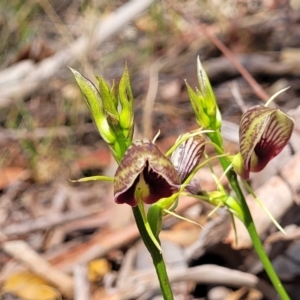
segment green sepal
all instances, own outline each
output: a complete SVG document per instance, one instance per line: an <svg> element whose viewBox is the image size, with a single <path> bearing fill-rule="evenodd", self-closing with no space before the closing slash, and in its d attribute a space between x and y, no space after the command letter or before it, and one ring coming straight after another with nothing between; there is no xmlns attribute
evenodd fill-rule
<svg viewBox="0 0 300 300"><path fill-rule="evenodd" d="M147 218L145 211L143 201L142 203L141 199L138 199L138 207L141 213L145 227L149 237L160 252L161 253L163 253L158 236L158 235L156 236L151 227ZM138 198L138 195L137 196Z"/></svg>
<svg viewBox="0 0 300 300"><path fill-rule="evenodd" d="M157 239L162 228L162 224L163 210L160 206L156 205L151 205L148 210L147 217L149 224L153 233Z"/></svg>
<svg viewBox="0 0 300 300"><path fill-rule="evenodd" d="M113 104L114 102L114 105L118 111L119 99L118 101L117 89L114 79L112 82L111 90L110 88Z"/></svg>
<svg viewBox="0 0 300 300"><path fill-rule="evenodd" d="M120 125L123 130L125 136L129 138L130 139L132 139L133 133L134 112L133 111L133 95L131 87L129 74L127 66L126 65L121 79L119 85L119 100L121 105L120 118Z"/></svg>
<svg viewBox="0 0 300 300"><path fill-rule="evenodd" d="M100 134L105 141L106 142L111 145L115 142L116 138L115 134L110 127L106 118L102 104L102 100L99 93L97 89L92 82L83 76L78 72L70 67L70 69L73 73L79 87L86 101L86 103L92 115L97 127Z"/></svg>
<svg viewBox="0 0 300 300"><path fill-rule="evenodd" d="M201 63L199 56L197 58L197 75L200 91L205 101L203 101L203 105L208 116L214 117L216 112L216 99L206 72L205 71Z"/></svg>
<svg viewBox="0 0 300 300"><path fill-rule="evenodd" d="M98 181L105 181L112 182L114 181L114 177L110 177L106 176L96 175L97 176L84 177L77 180L69 180L72 182L81 182Z"/></svg>
<svg viewBox="0 0 300 300"><path fill-rule="evenodd" d="M116 101L115 97L106 81L103 78L103 77L96 76L98 83L100 95L103 103L104 110L113 115L114 115L117 120L119 119L119 114L117 108L118 104Z"/></svg>
<svg viewBox="0 0 300 300"><path fill-rule="evenodd" d="M191 88L187 82L186 83L187 89L191 104L192 107L196 116L196 118L197 122L200 127L209 128L210 126L210 119L206 114L204 110L204 108L202 104L204 102L203 99L202 95L200 95L199 90L197 94L192 88Z"/></svg>

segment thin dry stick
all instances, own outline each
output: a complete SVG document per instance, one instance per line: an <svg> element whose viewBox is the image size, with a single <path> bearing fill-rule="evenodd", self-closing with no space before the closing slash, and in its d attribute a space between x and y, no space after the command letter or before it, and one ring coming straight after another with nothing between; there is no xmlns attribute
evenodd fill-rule
<svg viewBox="0 0 300 300"><path fill-rule="evenodd" d="M267 283L256 276L252 274L247 273L236 270L232 270L227 268L215 265L208 265L197 266L197 267L187 269L183 271L173 272L170 276L171 283L172 282L187 281L191 281L199 283L210 283L215 284L228 285L234 287L241 287L245 286L250 288L254 288L262 292L265 297L270 300L273 300L277 298L277 294L273 288Z"/></svg>
<svg viewBox="0 0 300 300"><path fill-rule="evenodd" d="M65 274L53 267L27 244L23 241L20 240L16 241L4 242L2 245L2 249L9 255L25 264L31 271L40 276L48 282L57 288L62 294L68 298L72 296L73 292L73 281L71 277Z"/></svg>
<svg viewBox="0 0 300 300"><path fill-rule="evenodd" d="M271 235L267 237L264 243L265 246L267 246L274 243L282 241L292 241L300 239L300 229L297 225L293 224L286 226L284 229L287 234L286 235L281 232L275 232L271 234Z"/></svg>
<svg viewBox="0 0 300 300"><path fill-rule="evenodd" d="M68 45L68 44L73 42L75 40L74 39L71 34L67 27L63 22L59 15L56 12L51 4L48 0L38 0L39 3L51 21L53 25L57 30L61 37L65 40L65 44Z"/></svg>
<svg viewBox="0 0 300 300"><path fill-rule="evenodd" d="M185 19L188 23L192 23L192 27L195 35L200 36L200 34L204 34L223 54L227 57L253 89L256 94L262 101L266 102L269 98L268 94L263 90L261 86L253 77L235 57L234 55L216 35L211 31L205 25L197 23L194 18L190 15L186 13L171 3L171 1L167 0L170 6Z"/></svg>
<svg viewBox="0 0 300 300"><path fill-rule="evenodd" d="M22 98L36 90L40 87L41 82L45 82L55 75L62 67L64 68L75 60L86 54L86 53L89 48L100 44L124 28L124 26L133 20L149 7L155 0L146 0L142 1L138 0L133 0L128 2L109 15L108 17L104 18L96 25L91 38L85 35L80 37L67 47L57 52L52 56L42 61L24 78L15 84L7 87L1 87L0 103L0 107L8 106L12 103L12 99Z"/></svg>
<svg viewBox="0 0 300 300"><path fill-rule="evenodd" d="M116 286L119 288L117 289L124 288L124 284L126 284L126 280L134 268L134 263L136 259L137 253L137 245L135 245L129 249L126 254L123 261L120 269L118 273L117 281L116 282Z"/></svg>
<svg viewBox="0 0 300 300"><path fill-rule="evenodd" d="M73 270L74 276L74 300L88 300L90 299L89 294L89 284L87 272L87 266L82 264L79 264L75 265Z"/></svg>
<svg viewBox="0 0 300 300"><path fill-rule="evenodd" d="M44 230L51 227L67 223L74 220L81 219L96 213L99 212L99 205L94 205L84 209L70 211L65 213L54 213L40 217L34 220L25 221L19 224L12 224L2 228L1 233L7 236L28 234L29 233L38 230Z"/></svg>
<svg viewBox="0 0 300 300"><path fill-rule="evenodd" d="M209 38L222 53L227 57L240 73L249 84L260 99L265 102L270 98L268 94L265 92L261 86L253 77L244 67L235 57L233 53L229 50L221 40L205 26L204 25L200 25L201 30L207 38Z"/></svg>
<svg viewBox="0 0 300 300"><path fill-rule="evenodd" d="M179 282L186 282L188 281L202 284L225 285L238 288L243 287L254 288L262 292L266 299L271 300L277 299L277 294L273 288L266 282L254 275L236 270L232 270L221 266L207 264L195 267L185 269L179 268L174 268L169 270L170 280L172 283ZM155 280L154 273L151 271L142 271L130 277L129 276L124 289L120 291L120 299L125 299L136 298L146 292L146 291L159 289L158 284ZM132 288L134 287L138 286L139 290Z"/></svg>

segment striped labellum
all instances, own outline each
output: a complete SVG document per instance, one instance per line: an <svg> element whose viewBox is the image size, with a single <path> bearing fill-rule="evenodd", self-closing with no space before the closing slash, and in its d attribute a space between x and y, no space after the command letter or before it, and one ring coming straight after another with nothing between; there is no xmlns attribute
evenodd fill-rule
<svg viewBox="0 0 300 300"><path fill-rule="evenodd" d="M247 179L249 178L249 172L258 172L262 170L272 158L279 154L289 141L294 127L294 121L286 114L282 110L261 106L254 106L244 113L241 120L240 127L240 155L242 159L242 168L238 173L242 178Z"/></svg>
<svg viewBox="0 0 300 300"><path fill-rule="evenodd" d="M187 178L199 164L205 147L205 138L201 135L197 135L189 138L180 144L173 152L171 156L171 160L180 177L182 184ZM178 142L182 138L182 134L177 140Z"/></svg>

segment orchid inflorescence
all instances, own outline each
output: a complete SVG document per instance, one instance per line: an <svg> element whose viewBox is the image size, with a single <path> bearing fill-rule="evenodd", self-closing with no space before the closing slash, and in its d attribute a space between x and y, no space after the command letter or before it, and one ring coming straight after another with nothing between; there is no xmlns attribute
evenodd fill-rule
<svg viewBox="0 0 300 300"><path fill-rule="evenodd" d="M100 133L109 146L119 165L114 176L114 199L117 204L127 204L133 207L138 206L139 202L152 205L158 202L165 204L160 209L167 209L173 205L183 187L195 194L197 193L190 182L195 170L200 163L206 145L205 132L208 137L221 128L221 117L214 94L206 73L199 60L197 65L199 88L194 91L187 83L187 88L200 130L180 136L168 154L170 158L163 154L155 144L147 139L132 141L134 124L133 99L128 70L126 66L119 87L119 94L113 84L112 89L102 77L97 77L99 89L95 87L93 83L78 72L72 69L76 80L85 98ZM279 153L289 141L293 128L293 120L281 110L258 105L251 108L242 115L240 126L240 152L234 156L231 162L235 172L244 179L248 179L250 171L257 172L263 169L269 161ZM227 195L216 179L220 191L210 192L198 197L218 206L224 205L241 219L243 219L240 207L237 201ZM215 145L219 148L223 145ZM159 224L162 220L156 220Z"/></svg>
<svg viewBox="0 0 300 300"><path fill-rule="evenodd" d="M128 70L126 66L117 91L116 85L111 86L101 77L97 77L98 88L89 80L76 71L71 69L80 88L96 124L100 134L109 147L118 164L117 170L113 179L102 176L96 176L89 178L84 178L78 181L99 180L109 180L114 182L114 199L117 204L126 204L139 209L147 232L156 247L161 251L158 235L161 229L162 217L169 212L174 211L180 194L185 189L197 198L204 200L218 207L224 206L241 220L246 223L245 213L241 199L235 198L227 193L213 173L217 186L217 190L212 192L199 192L199 188L194 186L192 180L194 175L204 164L209 162L212 158L208 158L201 163L202 156L205 152L205 145L209 143L214 146L225 173L238 174L242 179L247 180L250 172L260 172L272 158L279 154L288 142L293 130L293 120L285 113L279 109L265 106L254 106L244 113L241 119L239 132L240 140L240 152L233 157L224 152L221 130L222 118L213 91L206 73L198 57L197 66L197 71L199 87L194 90L187 84L187 89L196 120L200 128L196 131L183 134L178 138L174 145L166 154L162 153L153 140L143 139L132 142L134 126L133 97ZM145 204L151 206L146 209Z"/></svg>

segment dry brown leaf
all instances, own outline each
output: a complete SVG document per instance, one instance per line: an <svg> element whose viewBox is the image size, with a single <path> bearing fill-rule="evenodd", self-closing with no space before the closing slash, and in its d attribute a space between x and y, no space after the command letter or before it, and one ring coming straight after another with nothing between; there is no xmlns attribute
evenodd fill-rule
<svg viewBox="0 0 300 300"><path fill-rule="evenodd" d="M182 221L173 226L172 230L162 230L160 234L160 238L163 239L174 242L184 247L186 247L194 243L199 237L200 231L201 231L201 227L194 224L192 224L186 221Z"/></svg>
<svg viewBox="0 0 300 300"><path fill-rule="evenodd" d="M0 169L0 189L2 189L6 187L18 178L22 173L23 171L25 174L25 169L20 167L6 167L8 168L4 168Z"/></svg>
<svg viewBox="0 0 300 300"><path fill-rule="evenodd" d="M53 287L48 284L48 283L38 276L32 273L24 271L24 272L15 273L8 278L5 282L3 287L3 291L8 292L14 294L24 300L54 300L61 299L60 293Z"/></svg>
<svg viewBox="0 0 300 300"><path fill-rule="evenodd" d="M142 31L147 32L153 33L157 31L158 30L156 21L151 17L148 15L144 15L142 16L136 20L135 24L138 29Z"/></svg>
<svg viewBox="0 0 300 300"><path fill-rule="evenodd" d="M94 282L100 280L111 270L111 266L109 262L106 259L102 258L103 259L99 259L91 261L88 266L88 277L90 281Z"/></svg>

